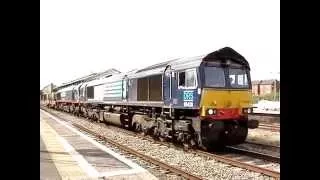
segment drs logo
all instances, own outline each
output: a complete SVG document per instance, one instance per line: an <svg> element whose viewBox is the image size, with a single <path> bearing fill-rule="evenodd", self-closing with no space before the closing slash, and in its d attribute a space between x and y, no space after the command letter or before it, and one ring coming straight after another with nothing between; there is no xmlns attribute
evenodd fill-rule
<svg viewBox="0 0 320 180"><path fill-rule="evenodd" d="M184 91L184 101L193 101L193 91Z"/></svg>
<svg viewBox="0 0 320 180"><path fill-rule="evenodd" d="M188 107L192 107L193 105L193 91L184 91L183 96L184 106Z"/></svg>

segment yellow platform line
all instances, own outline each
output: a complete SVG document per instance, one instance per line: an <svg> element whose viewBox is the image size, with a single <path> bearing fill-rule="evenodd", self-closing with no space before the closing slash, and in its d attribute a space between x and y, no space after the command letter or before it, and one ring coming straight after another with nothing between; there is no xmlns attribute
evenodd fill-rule
<svg viewBox="0 0 320 180"><path fill-rule="evenodd" d="M44 120L40 119L40 133L42 138L51 158L59 173L62 179L87 179L87 175L86 174L72 157L64 148L64 146L60 143L59 138L59 136L55 130L50 127Z"/></svg>

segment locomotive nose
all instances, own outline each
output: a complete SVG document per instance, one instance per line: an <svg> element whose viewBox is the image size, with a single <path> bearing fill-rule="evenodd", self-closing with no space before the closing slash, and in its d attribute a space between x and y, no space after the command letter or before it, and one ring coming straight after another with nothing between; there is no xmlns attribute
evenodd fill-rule
<svg viewBox="0 0 320 180"><path fill-rule="evenodd" d="M250 92L247 90L223 90L206 88L205 90L204 88L202 95L200 105L202 107L201 116L206 116L210 115L210 117L215 117L215 119L229 119L240 118L240 116L244 116L248 113L242 110L245 109L250 108L251 104L250 103ZM217 112L215 113L207 113L211 110L209 109L213 109Z"/></svg>

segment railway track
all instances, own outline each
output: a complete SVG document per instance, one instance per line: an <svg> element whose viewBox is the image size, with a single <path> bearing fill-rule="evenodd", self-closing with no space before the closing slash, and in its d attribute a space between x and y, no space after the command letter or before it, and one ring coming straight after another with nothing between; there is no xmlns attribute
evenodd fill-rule
<svg viewBox="0 0 320 180"><path fill-rule="evenodd" d="M258 130L259 129L261 129L276 132L280 132L280 114L262 113L250 113L249 115L249 119L254 120L258 120L259 122Z"/></svg>
<svg viewBox="0 0 320 180"><path fill-rule="evenodd" d="M235 160L234 158L230 158L226 156L217 154L213 154L211 153L198 150L196 150L197 153L208 157L212 157L214 159L224 163L232 165L238 167L242 168L255 172L261 173L267 175L276 179L279 179L280 177L280 172L272 170L266 168L251 164L242 162L243 161Z"/></svg>
<svg viewBox="0 0 320 180"><path fill-rule="evenodd" d="M142 167L144 168L156 177L156 178L161 179L185 179L179 174L177 174L170 171L166 168L167 169L162 168L159 166L145 160L133 154L119 148L96 136L91 134L88 132L81 129L77 129L81 132L107 147L108 148L117 153L125 157L126 158L131 160L138 164Z"/></svg>
<svg viewBox="0 0 320 180"><path fill-rule="evenodd" d="M259 123L259 127L258 128L271 131L276 132L280 132L280 125L269 124L265 123Z"/></svg>
<svg viewBox="0 0 320 180"><path fill-rule="evenodd" d="M121 149L122 150L127 152L140 158L144 160L160 167L164 169L169 172L169 171L183 177L187 179L195 180L199 180L203 178L186 172L178 168L167 164L160 161L156 159L141 153L127 146L121 144L110 139L105 136L100 135L100 134L89 129L85 127L78 124L74 124L72 125L95 136Z"/></svg>
<svg viewBox="0 0 320 180"><path fill-rule="evenodd" d="M198 180L203 179L202 177L191 174L180 169L174 166L169 165L160 161L156 159L141 153L129 147L119 143L107 137L102 135L97 132L93 131L89 128L76 123L71 122L71 125L75 127L81 131L83 131L99 139L100 140L104 141L113 146L114 146L122 151L124 151L131 156L135 156L141 159L154 165L160 169L165 172L165 174L172 173L176 175L177 176L192 180ZM64 118L56 114L53 114L50 110L46 109L42 109L44 110L52 115L57 117L62 120L68 122L70 122ZM99 124L100 123L92 122L91 123ZM81 118L87 120L89 119Z"/></svg>
<svg viewBox="0 0 320 180"><path fill-rule="evenodd" d="M258 116L262 116L273 117L280 118L280 114L268 113L251 113L248 115Z"/></svg>
<svg viewBox="0 0 320 180"><path fill-rule="evenodd" d="M76 127L93 135L128 152L162 168L179 175L187 179L201 179L201 177L196 176L186 172L176 167L171 166L158 160L151 157L145 155L133 149L131 149L124 145L118 143L112 140L105 136L100 135L98 132L95 132L84 126L75 123L71 123ZM211 153L198 150L188 150L188 152L197 153L195 154L203 156L207 158L214 159L223 163L230 164L230 165L246 169L267 175L277 179L280 177L280 172L279 172L265 168L250 164L237 160L228 157L224 155ZM116 129L114 130L120 131L133 136L138 136L141 138L158 143L159 144L168 146L173 147L177 147L167 142L155 141L150 137L139 134L123 129L113 126L107 126ZM271 160L271 157L267 157L267 155L258 155L255 153L256 158L268 159L272 162L275 162L277 160ZM236 153L240 154L245 154L243 149L241 153L240 152L239 148ZM252 153L247 152L246 155L253 156ZM54 115L61 119L65 119L59 116L54 113ZM47 111L52 114L51 110ZM94 124L101 124L94 122ZM234 147L233 150L235 153L235 149ZM67 113L62 112L66 115ZM80 118L83 119L88 120L84 118ZM89 122L93 123L92 121Z"/></svg>
<svg viewBox="0 0 320 180"><path fill-rule="evenodd" d="M278 149L279 151L280 147L281 146L267 144L259 143L251 141L245 141L246 144L250 144L259 146L263 146L269 148Z"/></svg>
<svg viewBox="0 0 320 180"><path fill-rule="evenodd" d="M280 157L278 156L274 156L269 154L265 154L263 153L250 150L242 148L241 148L234 146L227 146L225 149L226 152L237 153L260 159L266 160L267 161L276 163L280 163Z"/></svg>

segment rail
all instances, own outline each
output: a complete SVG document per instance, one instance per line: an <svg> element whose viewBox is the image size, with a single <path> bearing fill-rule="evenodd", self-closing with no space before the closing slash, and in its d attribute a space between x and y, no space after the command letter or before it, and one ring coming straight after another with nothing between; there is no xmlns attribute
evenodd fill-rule
<svg viewBox="0 0 320 180"><path fill-rule="evenodd" d="M91 130L87 128L77 124L74 124L72 125L95 136L119 148L143 159L164 169L170 171L187 179L195 180L199 180L202 179L201 177L191 174L173 166L166 164L160 161L149 156L147 156L139 152L121 144L114 141Z"/></svg>
<svg viewBox="0 0 320 180"><path fill-rule="evenodd" d="M144 160L156 165L160 166L162 168L172 172L181 176L187 179L202 179L202 178L186 172L180 169L173 166L171 166L151 157L147 156L132 149L128 147L118 143L89 129L78 124L72 122L73 126L74 126L95 136L121 149L139 157ZM280 179L280 172L275 171L265 168L253 165L220 155L207 152L200 150L190 150L193 151L193 152L206 157L211 158L218 161L238 167L242 168L267 175L276 179ZM128 131L128 134L140 136L135 133ZM160 142L158 143L165 144L165 142L158 141ZM277 161L275 156L273 162ZM127 130L123 130L123 132L127 132ZM264 155L260 155L260 157L261 158ZM149 138L144 137L144 138L149 139ZM255 155L258 157L259 155ZM270 159L273 157L269 157Z"/></svg>

